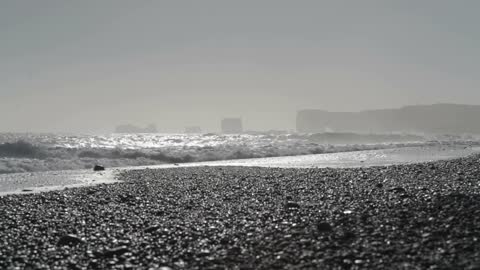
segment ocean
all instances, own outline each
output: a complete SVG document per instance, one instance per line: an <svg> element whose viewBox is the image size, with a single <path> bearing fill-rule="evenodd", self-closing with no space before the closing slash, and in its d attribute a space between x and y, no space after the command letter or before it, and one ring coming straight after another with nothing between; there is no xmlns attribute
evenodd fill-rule
<svg viewBox="0 0 480 270"><path fill-rule="evenodd" d="M388 165L423 162L461 157L480 152L480 139L470 136L442 136L430 137L415 135L370 135L347 133L288 134L270 133L232 134L116 134L95 135L75 134L31 134L5 133L0 135L0 196L15 193L28 193L117 182L117 175L122 171L128 170L200 166L228 166L306 168L383 166ZM97 164L105 166L106 170L102 172L95 172L91 169Z"/></svg>
<svg viewBox="0 0 480 270"><path fill-rule="evenodd" d="M96 163L108 167L126 167L213 161L292 156L360 151L366 150L390 149L419 146L452 145L464 145L473 146L480 145L480 139L470 136L443 136L429 137L418 135L370 135L347 133L290 134L284 133L220 134L108 134L101 135L68 134L0 133L0 174L91 169Z"/></svg>

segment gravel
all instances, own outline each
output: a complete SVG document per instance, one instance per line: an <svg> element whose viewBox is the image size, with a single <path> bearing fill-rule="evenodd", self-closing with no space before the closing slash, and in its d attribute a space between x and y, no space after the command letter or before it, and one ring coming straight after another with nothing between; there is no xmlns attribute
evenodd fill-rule
<svg viewBox="0 0 480 270"><path fill-rule="evenodd" d="M430 163L381 167L345 169L294 169L227 167L204 167L133 171L122 173L121 179L125 182L35 194L0 196L0 269L258 269L480 269L480 155L466 158Z"/></svg>

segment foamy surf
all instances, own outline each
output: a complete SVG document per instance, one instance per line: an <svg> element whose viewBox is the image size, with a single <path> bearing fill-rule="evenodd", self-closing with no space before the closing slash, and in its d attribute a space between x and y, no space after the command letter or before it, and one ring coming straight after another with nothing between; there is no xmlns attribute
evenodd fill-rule
<svg viewBox="0 0 480 270"><path fill-rule="evenodd" d="M417 163L458 158L480 153L480 147L469 147L461 145L438 146L410 147L401 148L322 154L282 157L258 158L254 159L232 160L187 163L181 164L167 164L152 166L140 166L109 169L101 172L94 172L90 170L77 170L11 174L0 175L0 195L24 193L31 193L102 184L108 184L118 182L116 176L121 172L127 170L136 170L170 168L177 167L224 166L265 167L294 168L340 168L382 166Z"/></svg>
<svg viewBox="0 0 480 270"><path fill-rule="evenodd" d="M413 135L386 135L342 133L320 133L318 134L235 134L231 135L217 134L113 134L101 136L93 135L30 134L0 134L0 174L30 172L74 170L90 168L95 164L102 164L109 168L194 162L247 159L272 157L291 156L372 150L408 147L458 144L463 145L480 145L478 139L457 137L429 138Z"/></svg>

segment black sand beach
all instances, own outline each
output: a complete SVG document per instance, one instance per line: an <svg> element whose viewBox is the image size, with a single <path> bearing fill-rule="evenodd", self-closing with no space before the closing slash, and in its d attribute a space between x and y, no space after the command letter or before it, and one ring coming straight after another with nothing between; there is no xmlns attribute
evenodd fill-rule
<svg viewBox="0 0 480 270"><path fill-rule="evenodd" d="M0 269L7 269L276 269L480 269L480 155L454 160L412 165L349 169L286 169L231 167L207 167L133 171L122 174L123 183L80 188L43 193L0 197Z"/></svg>

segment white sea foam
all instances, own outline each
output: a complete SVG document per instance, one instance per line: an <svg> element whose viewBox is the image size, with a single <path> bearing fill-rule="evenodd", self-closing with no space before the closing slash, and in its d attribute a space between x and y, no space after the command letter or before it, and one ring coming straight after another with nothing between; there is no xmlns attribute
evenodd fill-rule
<svg viewBox="0 0 480 270"><path fill-rule="evenodd" d="M32 134L10 134L0 134L0 173L9 173L70 170L90 168L97 163L110 167L118 167L193 162L227 160L254 158L304 155L406 147L411 146L428 146L445 144L468 145L478 145L479 140L471 137L458 137L426 138L421 136L403 135L371 135L327 133L319 134L240 134L236 135L206 134L124 134L98 135Z"/></svg>
<svg viewBox="0 0 480 270"><path fill-rule="evenodd" d="M117 177L122 171L135 170L214 166L243 166L293 168L338 168L383 166L433 161L463 157L480 152L480 147L474 147L452 144L439 144L432 146L408 147L376 150L297 156L233 160L228 160L174 164L166 164L150 166L125 167L112 169L108 168L100 173L92 170L78 170L4 174L0 174L0 196L10 194L39 192L69 188L114 183L119 181Z"/></svg>

